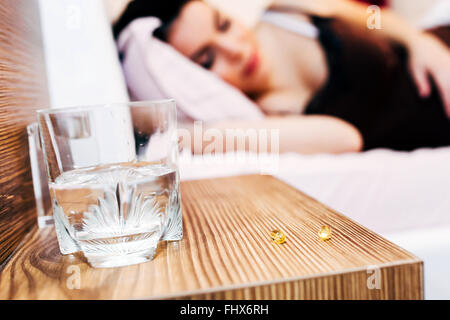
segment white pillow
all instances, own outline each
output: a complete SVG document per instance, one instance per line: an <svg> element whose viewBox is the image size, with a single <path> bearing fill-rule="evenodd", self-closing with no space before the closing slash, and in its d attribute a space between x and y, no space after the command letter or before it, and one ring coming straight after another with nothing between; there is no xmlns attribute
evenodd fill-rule
<svg viewBox="0 0 450 320"><path fill-rule="evenodd" d="M152 17L138 18L123 30L118 40L118 46L122 59L122 66L132 100L147 100L173 97L177 103L179 111L179 118L187 118L192 120L213 121L228 119L260 119L264 117L257 105L235 88L229 85L214 74L202 68L183 56L169 45L152 36L153 30L160 25L159 19Z"/></svg>

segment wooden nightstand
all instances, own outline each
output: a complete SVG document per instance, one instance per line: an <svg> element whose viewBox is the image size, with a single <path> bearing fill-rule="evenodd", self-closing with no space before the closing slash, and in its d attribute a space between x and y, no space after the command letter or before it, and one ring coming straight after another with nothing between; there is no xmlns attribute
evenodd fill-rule
<svg viewBox="0 0 450 320"><path fill-rule="evenodd" d="M181 183L184 227L184 238L181 242L161 243L154 260L148 263L113 269L93 269L79 256L62 256L59 251L54 228L34 229L8 262L0 275L0 299L155 299L178 298L209 299L423 299L423 264L421 260L371 231L278 180L269 176L250 175L245 176L185 182ZM271 241L270 232L277 228L286 234L287 239L284 244L276 244ZM320 241L318 231L323 224L332 227L332 238L328 241ZM73 285L72 280L79 270L80 289L70 289Z"/></svg>

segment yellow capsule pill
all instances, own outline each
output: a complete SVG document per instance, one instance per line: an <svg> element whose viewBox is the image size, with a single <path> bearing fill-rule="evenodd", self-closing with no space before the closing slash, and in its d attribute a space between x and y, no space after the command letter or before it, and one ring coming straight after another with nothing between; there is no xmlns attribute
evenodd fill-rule
<svg viewBox="0 0 450 320"><path fill-rule="evenodd" d="M318 234L320 239L323 241L326 241L330 239L331 237L331 228L328 226L322 226L319 230Z"/></svg>
<svg viewBox="0 0 450 320"><path fill-rule="evenodd" d="M271 233L271 237L274 242L278 244L281 244L285 242L286 241L286 237L284 233L283 233L279 230L273 230Z"/></svg>

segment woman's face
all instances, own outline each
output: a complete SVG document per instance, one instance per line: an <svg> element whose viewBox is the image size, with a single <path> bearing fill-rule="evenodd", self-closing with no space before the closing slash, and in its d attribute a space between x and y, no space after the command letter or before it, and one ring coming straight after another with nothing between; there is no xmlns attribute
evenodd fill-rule
<svg viewBox="0 0 450 320"><path fill-rule="evenodd" d="M253 33L242 24L225 16L202 1L190 1L185 5L169 30L168 41L174 48L193 61L216 74L230 84L248 94L259 93L268 86L269 75L264 58L259 49Z"/></svg>

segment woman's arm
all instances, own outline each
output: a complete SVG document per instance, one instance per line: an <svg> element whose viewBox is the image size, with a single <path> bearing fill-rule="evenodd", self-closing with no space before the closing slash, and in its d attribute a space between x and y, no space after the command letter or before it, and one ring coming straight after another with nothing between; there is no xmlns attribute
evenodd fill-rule
<svg viewBox="0 0 450 320"><path fill-rule="evenodd" d="M433 76L439 90L448 116L450 117L450 51L445 44L435 37L416 28L387 8L380 11L381 17L381 29L371 30L402 44L410 51L410 70L418 89L419 95L425 98L429 96L431 92L431 85L429 79L429 75ZM271 9L280 11L296 9L306 14L311 14L329 17L337 17L359 26L362 28L367 28L367 20L370 16L367 12L368 5L349 0L274 0Z"/></svg>
<svg viewBox="0 0 450 320"><path fill-rule="evenodd" d="M202 126L202 134L195 134L194 125L184 126L190 133L191 141L185 140L182 144L186 147L190 147L193 153L199 154L207 152L249 151L254 152L277 151L275 150L259 150L260 143L269 146L278 143L278 149L279 153L290 152L296 152L305 154L322 153L333 153L356 152L361 151L363 143L362 138L358 130L348 123L340 119L328 116L310 115L312 116L269 116L262 120L256 120L252 121L246 120L241 121L237 120L219 122L214 124ZM246 142L241 145L226 141L240 132ZM270 141L271 135L271 130L276 130L278 134L278 141ZM261 129L266 131L267 141L261 141L264 137L259 134ZM222 146L222 150L214 150L213 145ZM213 141L213 137L222 140L218 143ZM258 136L256 141L248 137Z"/></svg>

